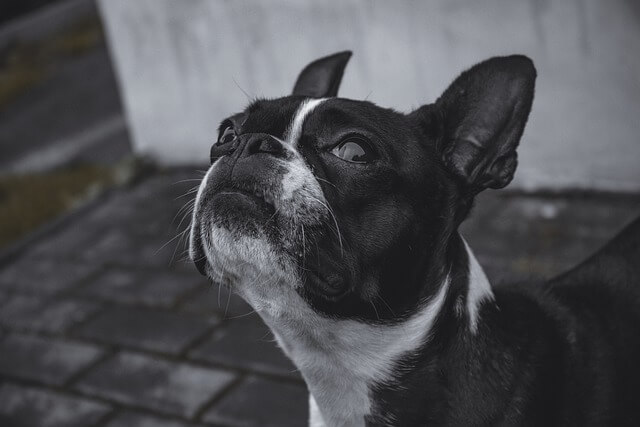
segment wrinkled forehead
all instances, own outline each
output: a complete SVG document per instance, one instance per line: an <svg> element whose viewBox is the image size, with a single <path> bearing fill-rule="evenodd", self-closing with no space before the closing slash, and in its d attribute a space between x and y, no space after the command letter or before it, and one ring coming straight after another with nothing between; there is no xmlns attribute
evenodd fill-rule
<svg viewBox="0 0 640 427"><path fill-rule="evenodd" d="M234 121L240 133L266 133L284 140L297 139L304 128L305 133L318 134L330 134L350 128L355 128L371 133L383 138L388 137L379 133L405 127L403 115L390 110L381 108L370 102L338 98L329 98L319 99L291 96L272 100L259 100L254 102L242 113L234 117Z"/></svg>
<svg viewBox="0 0 640 427"><path fill-rule="evenodd" d="M249 105L244 112L234 116L234 122L239 133L266 133L284 140L292 122L302 105L309 102L309 98L294 96L272 100L258 100Z"/></svg>

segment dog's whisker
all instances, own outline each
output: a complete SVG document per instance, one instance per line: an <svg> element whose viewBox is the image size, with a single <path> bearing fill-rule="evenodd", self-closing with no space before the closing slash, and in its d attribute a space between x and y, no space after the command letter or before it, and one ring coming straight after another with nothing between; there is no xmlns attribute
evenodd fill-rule
<svg viewBox="0 0 640 427"><path fill-rule="evenodd" d="M380 294L377 294L376 298L383 302L385 305L389 310L393 317L394 316L395 318L395 314L393 310L389 304L384 300Z"/></svg>
<svg viewBox="0 0 640 427"><path fill-rule="evenodd" d="M378 320L380 320L380 317L376 307L373 301L369 301L375 313Z"/></svg>
<svg viewBox="0 0 640 427"><path fill-rule="evenodd" d="M180 232L178 236L180 236L177 243L174 248L172 256L171 255L170 265L172 264L175 258L178 248L181 244L184 239L184 243L186 246L187 240L185 237L190 230L191 228L191 224L190 224L181 232Z"/></svg>
<svg viewBox="0 0 640 427"><path fill-rule="evenodd" d="M195 204L195 199L194 199L187 201L176 213L172 219L171 222L173 224L178 216L184 214L184 212L188 212L190 214Z"/></svg>
<svg viewBox="0 0 640 427"><path fill-rule="evenodd" d="M302 239L302 264L304 267L306 260L306 239L305 234L304 223L301 223Z"/></svg>
<svg viewBox="0 0 640 427"><path fill-rule="evenodd" d="M246 96L247 100L252 101L252 97L243 89L235 79L235 78L232 77L232 79L234 83L240 90Z"/></svg>
<svg viewBox="0 0 640 427"><path fill-rule="evenodd" d="M309 197L315 200L319 203L325 207L325 208L329 213L335 225L335 229L338 237L340 248L342 258L344 255L344 251L342 239L342 235L340 231L338 223L334 213L330 206L317 198L313 196L309 195Z"/></svg>
<svg viewBox="0 0 640 427"><path fill-rule="evenodd" d="M254 309L252 309L252 310L246 313L241 314L228 317L225 317L226 320L232 320L249 316L255 314L253 313L258 313L258 310Z"/></svg>
<svg viewBox="0 0 640 427"><path fill-rule="evenodd" d="M173 199L173 201L175 201L181 198L189 196L198 192L198 187L197 187L189 190L183 194L178 196Z"/></svg>
<svg viewBox="0 0 640 427"><path fill-rule="evenodd" d="M171 185L177 185L181 183L190 182L201 182L202 180L198 178L193 178L189 179L185 179L173 182Z"/></svg>
<svg viewBox="0 0 640 427"><path fill-rule="evenodd" d="M226 318L228 313L229 305L230 305L231 295L232 295L230 291L228 292L227 293L227 301L226 303L223 317Z"/></svg>
<svg viewBox="0 0 640 427"><path fill-rule="evenodd" d="M275 218L279 211L279 207L275 207L275 210L273 214L269 217L265 223L266 224L267 224Z"/></svg>
<svg viewBox="0 0 640 427"><path fill-rule="evenodd" d="M176 228L178 228L179 229L186 218L191 218L193 213L193 210L194 206L189 206L191 207L187 208L183 214L181 219ZM190 226L186 228L190 230Z"/></svg>
<svg viewBox="0 0 640 427"><path fill-rule="evenodd" d="M338 187L333 183L323 178L319 177L316 176L315 178L320 181L324 182L332 186L337 190L339 191Z"/></svg>
<svg viewBox="0 0 640 427"><path fill-rule="evenodd" d="M181 233L173 237L168 241L161 246L155 251L153 255L155 256L156 255L163 249L172 242L179 238L183 233Z"/></svg>
<svg viewBox="0 0 640 427"><path fill-rule="evenodd" d="M181 244L184 239L184 245L186 246L188 239L185 239L185 237L192 227L191 220L188 226L186 226L184 230L178 233L176 237L178 237L178 241L173 251L169 264L172 265L176 256L177 251ZM176 229L180 229L185 219L191 217L194 201L192 203L188 202L180 210L186 209ZM168 244L176 238L174 236L175 238L166 243ZM175 215L172 221L173 223L175 220ZM157 251L159 252L162 248Z"/></svg>

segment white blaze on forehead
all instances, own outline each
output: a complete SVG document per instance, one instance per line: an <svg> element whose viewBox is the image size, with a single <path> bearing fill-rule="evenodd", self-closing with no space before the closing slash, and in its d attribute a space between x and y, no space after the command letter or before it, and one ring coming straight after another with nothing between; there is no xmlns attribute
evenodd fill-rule
<svg viewBox="0 0 640 427"><path fill-rule="evenodd" d="M466 241L463 238L468 257L468 262L469 278L467 298L467 309L470 321L470 328L472 333L477 332L478 314L479 308L483 301L488 300L493 300L494 298L490 283L483 269L480 265Z"/></svg>
<svg viewBox="0 0 640 427"><path fill-rule="evenodd" d="M315 108L326 100L325 98L318 99L307 99L302 102L295 113L284 137L287 142L288 148L297 155L287 164L288 170L283 176L282 181L282 200L286 201L291 200L297 195L300 196L300 202L311 202L323 199L322 192L311 171L302 158L297 150L303 127L305 121Z"/></svg>
<svg viewBox="0 0 640 427"><path fill-rule="evenodd" d="M325 98L318 99L308 99L302 102L295 114L285 136L290 145L295 146L298 144L301 135L303 124L308 115L319 105L327 99Z"/></svg>

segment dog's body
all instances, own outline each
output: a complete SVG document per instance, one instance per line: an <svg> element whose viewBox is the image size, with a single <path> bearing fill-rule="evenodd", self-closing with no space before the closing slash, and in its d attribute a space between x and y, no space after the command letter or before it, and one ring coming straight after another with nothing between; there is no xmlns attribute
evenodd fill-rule
<svg viewBox="0 0 640 427"><path fill-rule="evenodd" d="M474 195L486 188L502 188L511 180L516 166L516 150L531 106L535 73L531 60L521 56L490 59L463 73L437 101L406 115L365 102L335 98L349 52L317 60L302 71L291 97L259 101L221 123L220 135L211 152L212 165L203 180L196 197L191 236L191 256L200 271L219 283L232 287L255 308L304 377L310 392L311 426L396 425L639 425L640 411L634 392L640 388L640 335L636 333L640 309L640 221L632 225L600 253L576 269L548 283L492 289L469 247L456 230L470 210Z"/></svg>

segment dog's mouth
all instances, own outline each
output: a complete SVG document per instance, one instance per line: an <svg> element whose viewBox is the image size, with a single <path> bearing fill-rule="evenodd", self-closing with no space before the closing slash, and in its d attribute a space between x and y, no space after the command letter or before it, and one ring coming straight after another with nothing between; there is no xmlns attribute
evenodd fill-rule
<svg viewBox="0 0 640 427"><path fill-rule="evenodd" d="M253 235L257 235L261 233L271 233L277 225L278 199L276 192L263 183L253 182L228 182L210 193L207 197L206 203L201 206L202 215L199 221L206 227L219 226L239 232L247 232Z"/></svg>
<svg viewBox="0 0 640 427"><path fill-rule="evenodd" d="M323 197L313 186L295 188L292 193L287 180L281 175L258 176L246 173L229 180L229 174L223 174L218 180L209 179L202 184L202 190L194 210L190 255L199 272L217 281L220 277L240 277L244 273L237 271L242 265L288 275L288 280L305 283L312 292L329 300L340 299L349 290L346 282L331 274L321 260L322 254L315 252L326 245L320 244L328 232L326 228L325 207L319 200Z"/></svg>
<svg viewBox="0 0 640 427"><path fill-rule="evenodd" d="M194 217L191 241L191 256L196 267L203 276L207 276L207 264L206 247L212 247L205 240L211 238L211 233L207 231L215 227L222 227L229 230L237 230L246 233L256 232L260 231L264 232L271 228L275 228L277 210L276 206L277 198L272 190L256 185L245 185L234 183L222 187L217 190L206 195L206 199L197 210L199 214Z"/></svg>
<svg viewBox="0 0 640 427"><path fill-rule="evenodd" d="M272 215L276 212L275 202L275 198L272 192L267 190L256 187L252 189L244 188L237 186L226 187L212 195L212 199L221 198L226 199L226 202L233 202L234 198L239 203L253 205L261 212Z"/></svg>

